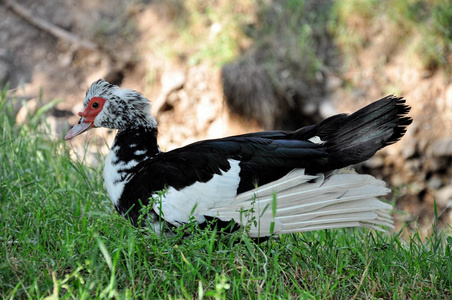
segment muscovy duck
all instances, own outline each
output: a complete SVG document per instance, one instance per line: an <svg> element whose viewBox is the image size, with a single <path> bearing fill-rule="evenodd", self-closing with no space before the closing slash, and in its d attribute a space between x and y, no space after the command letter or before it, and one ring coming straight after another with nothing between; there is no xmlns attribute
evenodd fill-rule
<svg viewBox="0 0 452 300"><path fill-rule="evenodd" d="M410 109L401 97L387 96L351 114L339 114L326 119L322 122L293 131L265 131L197 142L168 152L162 152L157 143L157 122L151 114L149 100L137 91L120 88L101 79L92 84L87 91L84 101L84 111L79 113L80 120L65 136L66 141L92 128L103 127L119 130L106 160L103 172L104 186L116 210L136 226L150 226L159 234L193 221L202 224L208 220L233 221L242 226L247 226L248 234L254 238L267 237L271 235L343 227L365 227L383 230L379 225L392 227L393 222L389 212L392 207L376 198L390 193L384 182L369 175L355 173L349 166L369 159L380 149L397 141L403 136L412 119L406 116Z"/></svg>

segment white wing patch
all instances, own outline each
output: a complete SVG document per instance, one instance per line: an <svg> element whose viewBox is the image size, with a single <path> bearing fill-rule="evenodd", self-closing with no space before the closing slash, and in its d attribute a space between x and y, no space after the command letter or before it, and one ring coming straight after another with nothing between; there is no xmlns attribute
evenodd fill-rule
<svg viewBox="0 0 452 300"><path fill-rule="evenodd" d="M240 171L239 161L230 159L230 168L227 172L222 171L221 175L215 174L212 179L205 183L197 182L179 191L171 187L167 191L160 203L154 203L154 209L157 214L161 213L163 218L168 222L179 227L182 223L188 223L193 216L199 224L205 221L204 215L208 211L216 207L227 205L233 202L237 194L237 189L239 185L240 179L239 175Z"/></svg>
<svg viewBox="0 0 452 300"><path fill-rule="evenodd" d="M324 144L325 142L326 141L322 141L319 136L315 136L309 139L308 140L313 143L316 144Z"/></svg>

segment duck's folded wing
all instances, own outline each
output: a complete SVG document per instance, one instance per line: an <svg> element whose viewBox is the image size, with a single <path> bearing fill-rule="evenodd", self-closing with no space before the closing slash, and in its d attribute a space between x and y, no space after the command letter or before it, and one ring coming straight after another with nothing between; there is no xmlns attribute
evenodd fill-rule
<svg viewBox="0 0 452 300"><path fill-rule="evenodd" d="M168 152L159 154L142 165L127 185L125 192L132 198L138 198L145 203L151 196L155 199L158 191L165 189L165 195L154 204L154 210L168 222L176 226L189 221L194 216L198 222L203 222L205 212L213 208L231 203L239 193L281 178L297 166L312 166L317 161L324 160L325 152L313 143L304 141L274 140L251 137L235 137L225 139L204 141Z"/></svg>

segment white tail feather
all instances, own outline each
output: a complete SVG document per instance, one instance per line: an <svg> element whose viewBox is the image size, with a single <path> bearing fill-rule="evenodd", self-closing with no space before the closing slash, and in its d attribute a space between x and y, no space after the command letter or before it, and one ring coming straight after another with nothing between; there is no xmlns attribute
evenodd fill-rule
<svg viewBox="0 0 452 300"><path fill-rule="evenodd" d="M375 198L387 194L391 191L385 187L385 183L369 175L363 175L355 173L348 169L343 169L335 172L326 177L322 174L314 176L305 174L304 169L296 169L280 179L250 191L237 195L232 203L213 208L205 214L224 220L233 219L241 224L249 227L249 236L254 237L262 237L277 234L347 227L363 227L384 230L376 225L393 227L393 221L388 211L393 207Z"/></svg>

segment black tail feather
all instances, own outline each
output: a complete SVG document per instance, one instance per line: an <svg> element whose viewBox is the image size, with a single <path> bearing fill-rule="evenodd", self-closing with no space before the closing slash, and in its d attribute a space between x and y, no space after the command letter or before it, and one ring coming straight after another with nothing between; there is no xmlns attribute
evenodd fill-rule
<svg viewBox="0 0 452 300"><path fill-rule="evenodd" d="M413 122L411 118L404 116L410 111L410 107L405 104L405 100L401 97L396 97L392 95L381 99L367 106L348 116L340 127L336 132L329 140L331 143L340 144L352 141L352 144L356 144L356 138L364 138L372 139L372 134L379 133L386 133L391 135L384 135L380 141L375 140L375 142L380 142L382 148L399 140L406 133L406 127Z"/></svg>
<svg viewBox="0 0 452 300"><path fill-rule="evenodd" d="M313 127L298 133L303 135L319 136L320 139L325 142L323 146L328 153L328 163L325 167L329 169L340 168L361 162L370 158L380 149L396 142L401 139L406 132L407 126L411 124L412 119L406 116L410 110L409 106L405 104L406 101L401 97L390 95L379 100L365 107L350 115L337 115L325 120Z"/></svg>

